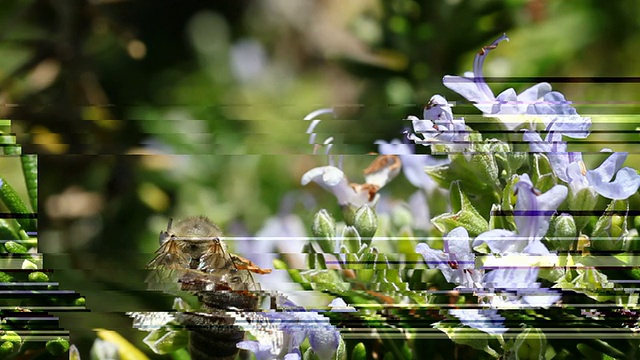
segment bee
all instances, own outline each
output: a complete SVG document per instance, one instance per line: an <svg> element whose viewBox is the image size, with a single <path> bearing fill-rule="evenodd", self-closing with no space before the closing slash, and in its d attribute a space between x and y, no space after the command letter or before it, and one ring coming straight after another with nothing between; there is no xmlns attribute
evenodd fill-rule
<svg viewBox="0 0 640 360"><path fill-rule="evenodd" d="M259 268L251 261L240 256L229 253L222 239L222 231L209 218L202 216L187 218L179 222L172 228L172 220L168 222L167 230L161 232L159 238L161 244L154 257L146 267L153 270L147 279L150 289L168 290L179 283L180 290L215 291L259 291L259 287L250 273L267 274L272 270Z"/></svg>
<svg viewBox="0 0 640 360"><path fill-rule="evenodd" d="M271 269L262 269L249 260L237 255L229 253L223 239L222 231L208 217L198 216L184 219L175 224L170 220L166 230L161 231L159 237L160 247L146 268L152 270L146 281L149 285L149 289L171 292L176 290L193 294L199 301L200 308L196 310L176 313L168 317L148 315L153 313L136 313L132 315L138 325L153 320L164 321L168 319L177 321L189 334L189 350L192 359L234 359L239 351L236 344L244 339L244 330L234 322L241 317L240 313L247 313L249 318L258 311L261 301L259 284L253 279L252 274L269 274Z"/></svg>

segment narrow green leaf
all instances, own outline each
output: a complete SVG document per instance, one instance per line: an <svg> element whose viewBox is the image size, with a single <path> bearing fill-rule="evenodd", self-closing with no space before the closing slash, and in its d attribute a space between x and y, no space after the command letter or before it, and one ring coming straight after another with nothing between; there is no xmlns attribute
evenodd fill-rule
<svg viewBox="0 0 640 360"><path fill-rule="evenodd" d="M0 199L6 206L11 213L18 214L30 214L30 212L26 205L13 188L9 184L5 179L0 177L0 182L2 183L0 189ZM27 231L36 231L37 229L36 221L33 219L23 218L16 219L21 226Z"/></svg>
<svg viewBox="0 0 640 360"><path fill-rule="evenodd" d="M27 188L29 198L31 206L34 212L37 212L38 205L37 204L37 196L38 192L37 188L38 184L38 174L37 155L23 155L21 157L22 167Z"/></svg>

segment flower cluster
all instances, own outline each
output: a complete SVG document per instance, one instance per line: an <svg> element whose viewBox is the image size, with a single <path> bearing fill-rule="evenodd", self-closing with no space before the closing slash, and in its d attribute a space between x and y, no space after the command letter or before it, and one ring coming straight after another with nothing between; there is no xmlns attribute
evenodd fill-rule
<svg viewBox="0 0 640 360"><path fill-rule="evenodd" d="M270 324L268 328L255 326L248 330L258 339L241 341L237 344L238 348L248 350L255 354L257 360L270 360L275 359L298 360L302 359L300 348L303 341L308 338L312 350L319 359L332 359L336 353L341 339L338 330L329 323L329 319L316 312L308 311L286 299L280 298L283 302L281 306L285 307L288 311L280 312L264 312L258 313ZM337 301L332 302L331 306L346 305L343 300L338 298Z"/></svg>
<svg viewBox="0 0 640 360"><path fill-rule="evenodd" d="M430 268L439 270L447 281L463 291L477 295L480 309L456 309L449 312L464 324L494 334L506 331L496 310L512 308L547 308L561 299L561 293L542 288L539 279L541 267L561 268L561 260L556 252L562 248L552 241L561 234L570 239L571 244L562 250L576 249L578 239L612 234L605 231L584 231L586 223L570 215L571 211L587 213L595 209L599 195L612 200L625 200L638 191L640 178L636 170L622 166L628 153L613 153L595 170L587 170L580 152L569 152L563 137L586 138L589 134L592 119L580 116L561 93L553 91L548 83L539 83L518 94L511 88L495 96L483 78L482 67L488 53L508 38L504 35L476 54L473 72L463 76L444 76L444 84L470 101L487 117L496 119L507 131L517 134L516 130L523 127L522 137L535 155L530 166L534 179L526 173L520 173L518 164L510 168L498 158L509 158L503 152L514 153L509 144L503 142L499 152L485 146L503 176L493 180L505 190L493 198L499 201L493 205L490 222L475 221L478 226L473 227L460 221L439 227L445 234L441 251L424 242L415 247ZM471 152L476 146L468 138L473 135L462 119L454 120L451 107L442 96L436 94L425 108L423 120L411 115L414 133L408 137L416 143L428 146L444 143L452 164L462 151L467 165L480 173L493 165L493 161L468 161L480 155ZM483 188L469 186L474 180L451 175L454 165L437 172L435 167L426 167L427 173L449 184L459 181L471 194L483 196ZM560 288L571 275L567 269L547 278ZM612 220L603 215L598 221L605 228ZM536 128L540 122L544 127L544 141ZM468 230L477 229L474 237L470 237ZM464 209L454 216L461 219ZM501 143L496 138L485 142ZM515 195L515 208L510 202ZM561 215L557 214L558 209L565 209ZM479 135L474 140L483 141Z"/></svg>
<svg viewBox="0 0 640 360"><path fill-rule="evenodd" d="M519 93L509 88L496 96L485 81L482 68L488 54L509 38L503 35L476 54L473 71L461 76L444 76L444 85L467 99L500 129L496 138L486 138L466 124L465 119L454 115L453 106L442 95L434 95L424 108L422 118L408 116L413 130L406 130L402 140L376 141L380 155L365 172L365 184L349 183L343 170L330 159L330 165L312 169L302 176L302 185L314 182L334 194L344 211L344 223L337 223L324 209L316 214L312 231L316 237L305 247L311 269L297 274L297 281L314 289L387 306L431 306L435 303L448 308L443 317L434 319L433 326L444 332L455 342L471 346L497 358L543 358L547 347L545 335L535 324L536 318L546 318L536 312L561 306L567 289L596 301L636 306L639 298L620 286L620 282L637 280L640 276L621 273L624 278L612 279L601 267L629 267L633 262L609 255L640 248L638 230L628 225L630 198L639 191L640 176L636 170L623 166L628 153L614 152L593 170L587 168L580 152L569 150L568 139L585 139L590 135L592 119L580 115L564 95L543 81ZM378 191L401 171L408 181L418 189L405 204L381 196ZM460 330L480 331L501 344L502 354L481 340L465 335ZM429 270L424 277L404 259L419 255ZM377 319L372 312L358 312L364 319ZM306 120L331 111L323 109L309 115ZM517 336L511 336L514 324L523 327ZM416 154L418 144L426 147L427 154ZM449 293L449 304L442 304L442 293ZM592 257L590 252L605 251L606 255ZM409 323L420 315L410 311ZM384 243L374 242L376 238L391 240ZM319 122L313 119L309 133ZM392 263L404 264L397 270ZM322 146L331 146L330 138Z"/></svg>

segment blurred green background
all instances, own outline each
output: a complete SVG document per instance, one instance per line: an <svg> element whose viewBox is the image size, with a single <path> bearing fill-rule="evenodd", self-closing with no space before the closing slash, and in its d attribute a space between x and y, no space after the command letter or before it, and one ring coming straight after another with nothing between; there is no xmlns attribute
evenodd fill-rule
<svg viewBox="0 0 640 360"><path fill-rule="evenodd" d="M0 3L0 93L2 117L11 119L25 153L39 153L40 251L45 253L45 267L55 268L54 280L86 296L90 313L58 314L85 357L95 337L92 328L114 329L139 346L144 333L131 328L131 320L121 312L164 307L171 298L145 295L143 268L157 246L157 236L169 218L203 214L212 218L231 236L253 236L271 216L295 212L308 226L314 212L325 206L337 212L335 200L316 186L301 187L300 176L312 167L328 164L325 156L313 156L303 117L317 108L335 106L336 120L323 121L318 127L318 141L335 136L333 154L348 154L343 163L351 181L362 181L360 170L374 158L366 153L377 151L374 140L399 138L407 115L421 115L424 104L437 92L461 104L453 110L458 116L480 113L442 85L442 76L470 71L474 54L504 32L511 38L488 57L484 75L499 77L558 77L547 81L574 103L581 115L593 115L594 129L636 130L637 122L640 67L640 4L636 1L465 0L423 1L324 0L320 1L269 0L205 1L51 0L5 0ZM594 134L591 139L621 143L586 145L595 152L603 147L631 150L639 136L632 134ZM404 199L414 190L405 179L397 179L385 191ZM510 86L522 91L530 82L492 83L495 94ZM563 77L611 78L605 81L563 81ZM640 167L638 155L631 155L626 165ZM636 81L618 81L614 78L635 77Z"/></svg>

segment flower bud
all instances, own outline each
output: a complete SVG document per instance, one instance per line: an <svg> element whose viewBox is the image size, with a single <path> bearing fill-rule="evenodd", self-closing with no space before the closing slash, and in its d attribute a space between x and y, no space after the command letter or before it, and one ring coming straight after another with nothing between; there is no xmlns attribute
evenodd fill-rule
<svg viewBox="0 0 640 360"><path fill-rule="evenodd" d="M344 245L349 253L358 253L362 244L361 237L356 227L352 226L345 226L342 236L342 245Z"/></svg>
<svg viewBox="0 0 640 360"><path fill-rule="evenodd" d="M572 216L568 214L562 214L554 218L551 222L549 232L549 244L556 250L570 250L577 237L577 231L575 222Z"/></svg>
<svg viewBox="0 0 640 360"><path fill-rule="evenodd" d="M372 208L367 205L363 205L356 211L354 221L354 225L358 232L364 243L370 244L371 240L377 229L378 225L378 221L376 213Z"/></svg>
<svg viewBox="0 0 640 360"><path fill-rule="evenodd" d="M523 152L509 152L508 154L507 152L507 157L509 164L511 167L513 173L515 174L520 167L527 161L528 157L527 153Z"/></svg>
<svg viewBox="0 0 640 360"><path fill-rule="evenodd" d="M403 206L395 206L391 213L391 220L393 225L397 228L401 228L410 227L414 222L414 218L412 213L407 207Z"/></svg>
<svg viewBox="0 0 640 360"><path fill-rule="evenodd" d="M338 331L334 328L330 326L317 326L309 334L309 342L311 346L320 359L332 359L336 353L337 350L340 343L340 336Z"/></svg>
<svg viewBox="0 0 640 360"><path fill-rule="evenodd" d="M75 345L71 345L69 351L69 360L81 360L79 352L76 346Z"/></svg>
<svg viewBox="0 0 640 360"><path fill-rule="evenodd" d="M514 350L517 354L517 358L521 360L534 360L543 359L546 352L547 344L546 337L540 329L536 328L526 328L522 333L517 336L514 346Z"/></svg>
<svg viewBox="0 0 640 360"><path fill-rule="evenodd" d="M61 355L65 353L69 350L70 345L68 341L62 338L56 338L58 339L48 341L45 346L46 349L48 353L52 355L57 356Z"/></svg>
<svg viewBox="0 0 640 360"><path fill-rule="evenodd" d="M4 358L8 358L8 356L14 352L17 348L16 347L13 343L9 341L5 341L0 344L0 357Z"/></svg>
<svg viewBox="0 0 640 360"><path fill-rule="evenodd" d="M331 216L325 209L321 209L314 217L312 228L312 232L316 239L316 240L323 252L330 253L334 251L333 239L335 235L336 227L334 219Z"/></svg>
<svg viewBox="0 0 640 360"><path fill-rule="evenodd" d="M470 155L471 158L468 160L471 171L481 180L494 187L500 187L499 172L498 167L496 163L495 159L493 155L489 153L479 153Z"/></svg>
<svg viewBox="0 0 640 360"><path fill-rule="evenodd" d="M47 282L50 280L49 279L48 275L42 272L35 271L37 272L31 272L28 276L28 280L32 282Z"/></svg>
<svg viewBox="0 0 640 360"><path fill-rule="evenodd" d="M9 241L4 244L4 245L7 251L7 252L15 254L23 254L27 253L27 248L24 246L14 241Z"/></svg>
<svg viewBox="0 0 640 360"><path fill-rule="evenodd" d="M365 345L361 342L354 347L352 354L351 359L356 360L364 360L367 358L366 355L366 349Z"/></svg>

